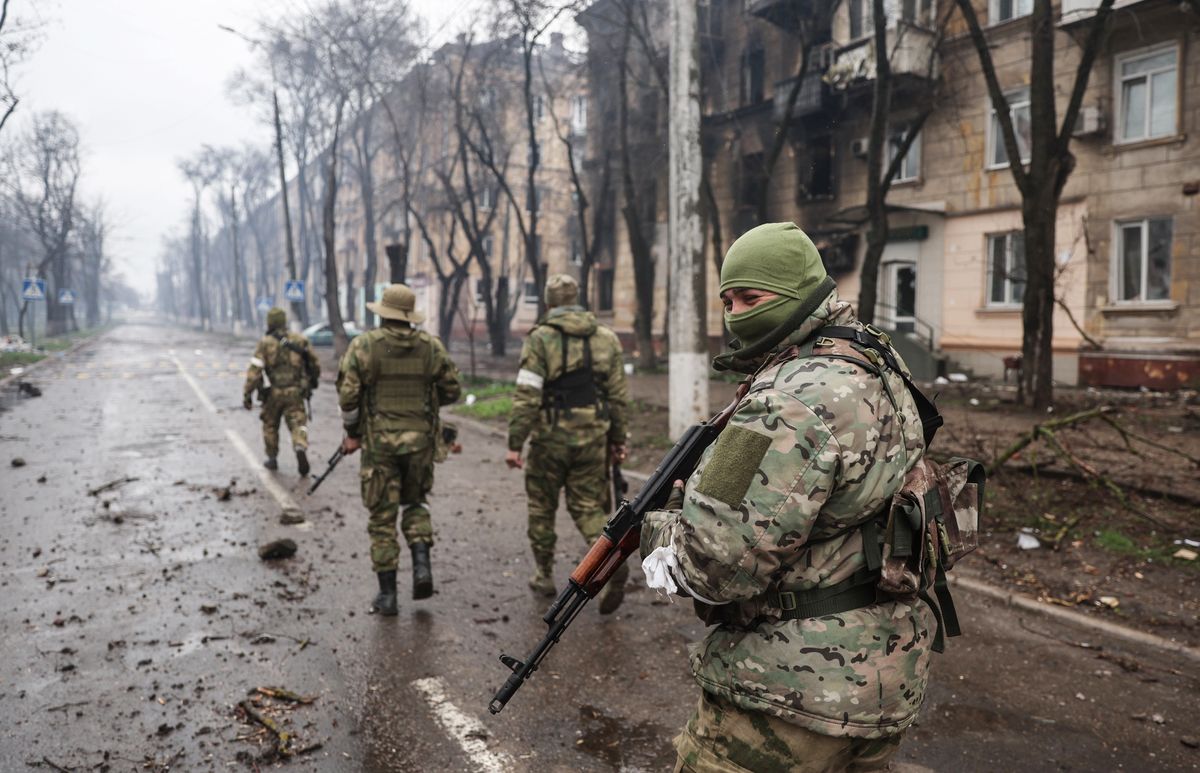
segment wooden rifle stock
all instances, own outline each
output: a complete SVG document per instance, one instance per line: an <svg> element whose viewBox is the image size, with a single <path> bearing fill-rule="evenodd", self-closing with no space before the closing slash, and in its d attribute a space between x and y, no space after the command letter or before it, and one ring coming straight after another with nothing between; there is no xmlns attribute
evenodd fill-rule
<svg viewBox="0 0 1200 773"><path fill-rule="evenodd" d="M548 632L523 662L503 653L499 659L512 671L489 705L489 712L498 714L520 687L538 668L541 662L589 600L597 595L627 558L639 549L641 526L646 513L664 506L676 480L686 480L694 470L706 448L715 441L749 388L749 380L741 384L733 402L710 420L690 427L663 459L632 502L622 501L610 518L603 532L571 574L569 581L542 618L548 625Z"/></svg>

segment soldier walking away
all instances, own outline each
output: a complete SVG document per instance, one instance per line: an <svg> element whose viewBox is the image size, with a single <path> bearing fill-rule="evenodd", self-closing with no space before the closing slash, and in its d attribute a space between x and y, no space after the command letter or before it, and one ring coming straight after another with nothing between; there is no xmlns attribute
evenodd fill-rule
<svg viewBox="0 0 1200 773"><path fill-rule="evenodd" d="M439 407L457 401L461 394L459 373L439 338L415 327L425 319L424 314L415 310L415 294L404 284L392 284L384 290L381 301L366 306L383 320L381 327L355 337L341 362L338 378L339 401L345 433L341 450L350 455L362 447L361 486L363 502L369 512L368 530L372 563L379 581L379 592L372 604L372 612L390 616L398 613L396 575L399 558L396 521L402 507L401 530L413 557L413 599L429 598L433 592L430 552L434 536L426 498L433 485L435 455L441 433Z"/></svg>
<svg viewBox="0 0 1200 773"><path fill-rule="evenodd" d="M259 341L247 371L243 392L245 410L251 410L253 394L257 391L262 405L261 416L264 443L267 456L263 466L271 470L278 470L279 427L281 419L286 422L297 459L299 474L305 476L309 474L306 402L319 383L320 363L309 342L302 334L287 332L287 316L283 309L276 307L267 312L267 333Z"/></svg>
<svg viewBox="0 0 1200 773"><path fill-rule="evenodd" d="M549 277L544 294L548 311L529 334L523 346L509 426L506 462L510 468L524 468L528 508L528 535L536 567L528 585L546 597L554 594L553 566L556 541L555 516L561 491L565 488L568 513L590 546L599 536L607 520L611 505L609 472L612 464L622 462L626 455L626 419L628 391L619 339L610 329L598 323L593 314L577 305L578 285L572 277L562 274ZM627 568L623 566L601 594L599 607L602 614L614 612L623 600ZM523 459L522 450L526 439L530 440L529 456Z"/></svg>
<svg viewBox="0 0 1200 773"><path fill-rule="evenodd" d="M739 346L716 360L716 367L752 374L747 393L724 430L665 510L648 513L641 530L641 551L648 577L659 577L658 587L692 596L697 612L710 626L704 645L694 651L690 666L702 691L697 710L676 740L678 771L863 771L884 769L920 708L927 685L931 648L940 620L925 601L906 602L879 595L879 514L926 451L921 418L901 359L882 333L855 320L849 304L840 300L811 240L792 223L776 223L753 228L731 245L722 267L720 290L727 324Z"/></svg>

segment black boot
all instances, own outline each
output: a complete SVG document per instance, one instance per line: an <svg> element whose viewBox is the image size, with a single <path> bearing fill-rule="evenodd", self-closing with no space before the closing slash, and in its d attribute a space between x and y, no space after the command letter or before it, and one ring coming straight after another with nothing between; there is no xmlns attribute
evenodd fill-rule
<svg viewBox="0 0 1200 773"><path fill-rule="evenodd" d="M265 460L264 465L266 469L274 471L278 469L278 464L275 456L270 456Z"/></svg>
<svg viewBox="0 0 1200 773"><path fill-rule="evenodd" d="M393 616L398 615L396 569L377 573L380 590L371 605L371 613L376 613L385 616Z"/></svg>
<svg viewBox="0 0 1200 773"><path fill-rule="evenodd" d="M430 545L426 543L416 543L411 546L413 569L413 581L412 598L418 600L428 598L433 595L433 581L430 560Z"/></svg>
<svg viewBox="0 0 1200 773"><path fill-rule="evenodd" d="M306 453L306 449L296 449L296 456L298 464L298 470L301 477L306 477L310 471L310 465Z"/></svg>

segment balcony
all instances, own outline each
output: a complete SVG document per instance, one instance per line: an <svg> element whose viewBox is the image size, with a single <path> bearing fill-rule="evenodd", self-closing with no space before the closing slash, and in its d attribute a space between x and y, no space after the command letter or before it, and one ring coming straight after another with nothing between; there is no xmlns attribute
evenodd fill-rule
<svg viewBox="0 0 1200 773"><path fill-rule="evenodd" d="M798 29L798 22L812 12L815 4L813 0L745 0L744 6L746 13L790 31Z"/></svg>
<svg viewBox="0 0 1200 773"><path fill-rule="evenodd" d="M831 87L824 81L822 72L809 72L805 77L790 117L798 118L819 113L830 106ZM776 123L782 119L788 97L796 80L792 77L775 83L773 103Z"/></svg>
<svg viewBox="0 0 1200 773"><path fill-rule="evenodd" d="M1094 16L1100 5L1100 0L1062 0L1061 7L1061 25L1067 26L1089 20ZM1145 0L1115 0L1113 7L1114 11L1125 7L1134 5Z"/></svg>
<svg viewBox="0 0 1200 773"><path fill-rule="evenodd" d="M886 44L891 53L891 68L893 75L899 78L909 77L924 80L932 79L937 76L936 39L934 32L903 21L892 20L888 27ZM845 89L857 83L872 80L875 74L873 37L868 36L837 49L833 64L826 73L825 80L837 89Z"/></svg>

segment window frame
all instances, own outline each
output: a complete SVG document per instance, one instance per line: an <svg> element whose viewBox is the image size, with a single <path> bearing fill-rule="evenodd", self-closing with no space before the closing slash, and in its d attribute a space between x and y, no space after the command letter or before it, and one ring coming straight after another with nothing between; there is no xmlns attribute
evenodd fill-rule
<svg viewBox="0 0 1200 773"><path fill-rule="evenodd" d="M1112 141L1114 146L1131 145L1179 136L1181 128L1181 48L1178 40L1149 46L1113 55L1113 104L1114 108L1113 135ZM1170 132L1160 135L1150 135L1150 125L1152 114L1152 76L1168 70L1163 70L1126 77L1122 77L1122 66L1132 60L1152 57L1168 51L1174 54L1175 89L1173 94L1174 102L1174 124ZM1125 138L1123 85L1126 80L1140 77L1146 78L1147 97L1144 129L1147 133L1135 138Z"/></svg>
<svg viewBox="0 0 1200 773"><path fill-rule="evenodd" d="M1110 303L1117 306L1142 306L1147 307L1168 306L1173 304L1170 292L1171 272L1173 260L1174 228L1174 217L1170 215L1147 215L1141 217L1114 219L1112 226L1112 243L1110 269ZM1148 284L1150 260L1149 252L1150 242L1150 225L1152 221L1165 221L1171 224L1171 237L1167 247L1168 269L1166 285L1167 293L1165 297L1152 299L1145 297ZM1124 229L1135 225L1141 227L1141 268L1139 278L1140 291L1141 298L1123 299L1124 259L1124 241L1121 236Z"/></svg>
<svg viewBox="0 0 1200 773"><path fill-rule="evenodd" d="M1008 310L1015 311L1023 309L1023 297L1019 300L1012 300L1014 282L1011 276L1012 272L1014 235L1024 233L1020 228L1006 231L990 233L985 236L985 287L984 308L995 310ZM993 245L997 239L1004 239L1006 243L1004 252L1006 264L1004 281L1005 285L1004 301L993 301L994 279L994 252Z"/></svg>
<svg viewBox="0 0 1200 773"><path fill-rule="evenodd" d="M999 18L999 8L1001 0L989 0L988 7L988 22L987 26L991 27L1028 17L1032 14L1033 6L1032 0L1028 0L1029 4L1028 10L1024 13L1014 13L1014 15L1004 18ZM1015 11L1023 0L1012 0L1013 6Z"/></svg>
<svg viewBox="0 0 1200 773"><path fill-rule="evenodd" d="M1004 148L1003 134L999 126L996 108L989 95L987 99L989 108L987 115L987 134L985 146L985 170L992 171L1007 169L1011 164L1011 159L1007 159L1003 162L997 162L993 161L997 149ZM1005 92L1004 96L1009 105L1010 114L1014 113L1018 107L1023 107L1026 111L1031 111L1031 94L1028 85ZM1032 138L1030 136L1027 149L1031 157L1032 147ZM1021 158L1020 163L1025 166L1030 162L1030 158ZM1014 100L1013 96L1023 93L1024 97L1020 100Z"/></svg>
<svg viewBox="0 0 1200 773"><path fill-rule="evenodd" d="M570 108L571 112L571 129L575 136L582 137L587 135L588 99L587 95L581 94L572 95Z"/></svg>
<svg viewBox="0 0 1200 773"><path fill-rule="evenodd" d="M919 182L922 178L922 160L923 127L916 135L898 169L897 174L892 180L892 184L909 184ZM894 154L910 126L906 124L889 130L887 138L888 157L882 174L886 174L886 167L890 165L894 158ZM909 176L904 176L905 167L912 161L912 156L914 149L916 153L916 168L913 174Z"/></svg>

